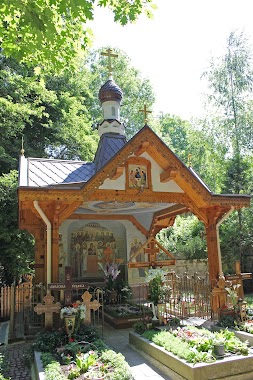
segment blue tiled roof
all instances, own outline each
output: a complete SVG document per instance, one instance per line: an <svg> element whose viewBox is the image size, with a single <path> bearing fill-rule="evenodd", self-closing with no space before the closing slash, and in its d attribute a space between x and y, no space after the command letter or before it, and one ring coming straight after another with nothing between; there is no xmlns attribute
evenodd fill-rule
<svg viewBox="0 0 253 380"><path fill-rule="evenodd" d="M106 133L101 136L95 157L94 162L96 166L96 171L97 171L108 162L111 158L117 154L120 149L126 144L126 137L120 134L116 133Z"/></svg>
<svg viewBox="0 0 253 380"><path fill-rule="evenodd" d="M27 175L28 173L28 186L34 186L38 187L59 184L65 184L79 182L86 182L94 175L95 171L95 164L81 161L60 160L48 159L28 158Z"/></svg>

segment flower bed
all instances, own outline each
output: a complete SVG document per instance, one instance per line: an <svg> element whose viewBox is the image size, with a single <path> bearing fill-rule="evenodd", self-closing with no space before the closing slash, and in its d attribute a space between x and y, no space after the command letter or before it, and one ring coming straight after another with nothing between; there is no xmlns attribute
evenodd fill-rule
<svg viewBox="0 0 253 380"><path fill-rule="evenodd" d="M104 311L104 317L105 321L113 327L117 329L126 328L132 327L137 321L141 319L145 316L150 316L150 319L153 315L151 309L147 307L141 308L137 305L124 304L120 305L111 305L105 306Z"/></svg>
<svg viewBox="0 0 253 380"><path fill-rule="evenodd" d="M232 375L234 379L252 379L253 372L253 356L249 350L246 343L242 343L231 331L225 330L221 332L212 333L208 330L189 327L183 327L170 332L164 331L160 332L154 331L147 331L141 336L135 333L130 333L129 340L135 347L171 369L186 379L193 380L229 379ZM222 358L214 356L214 343L222 339L225 347L225 356Z"/></svg>
<svg viewBox="0 0 253 380"><path fill-rule="evenodd" d="M69 339L63 331L42 331L37 337L34 347L38 358L37 350L41 352L41 358L44 368L45 380L65 380L69 379L84 380L134 380L130 368L122 354L118 354L112 350L111 351L99 337L96 329L89 325L81 325L78 331L76 331L74 337Z"/></svg>

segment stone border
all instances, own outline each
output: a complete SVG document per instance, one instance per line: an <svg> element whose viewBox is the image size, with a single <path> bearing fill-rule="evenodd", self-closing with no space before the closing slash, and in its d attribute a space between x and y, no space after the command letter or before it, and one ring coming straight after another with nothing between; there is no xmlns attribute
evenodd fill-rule
<svg viewBox="0 0 253 380"><path fill-rule="evenodd" d="M44 368L42 363L41 356L41 352L34 351L34 368L35 380L44 380L45 378Z"/></svg>
<svg viewBox="0 0 253 380"><path fill-rule="evenodd" d="M116 329L124 329L132 327L135 323L141 320L143 320L143 317L139 316L133 317L120 318L114 317L109 314L105 312L104 313L104 320L111 326Z"/></svg>
<svg viewBox="0 0 253 380"><path fill-rule="evenodd" d="M243 380L253 380L253 355L243 356L236 355L225 358L212 363L199 363L194 365L186 362L185 360L181 360L171 353L167 352L164 348L160 347L146 339L135 333L129 333L129 343L135 347L138 350L148 355L180 375L185 379L190 380L213 380L217 379L228 380L241 380L243 374Z"/></svg>

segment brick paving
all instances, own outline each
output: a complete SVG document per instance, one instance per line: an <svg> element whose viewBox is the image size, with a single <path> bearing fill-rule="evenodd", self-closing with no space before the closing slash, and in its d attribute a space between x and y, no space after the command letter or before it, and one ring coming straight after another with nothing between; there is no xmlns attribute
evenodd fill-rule
<svg viewBox="0 0 253 380"><path fill-rule="evenodd" d="M1 352L3 352L5 356L7 364L7 372L5 375L6 377L10 377L11 380L31 380L30 370L31 369L26 366L24 358L24 354L26 351L31 345L31 343L22 342L18 343L9 344L6 346L1 347Z"/></svg>

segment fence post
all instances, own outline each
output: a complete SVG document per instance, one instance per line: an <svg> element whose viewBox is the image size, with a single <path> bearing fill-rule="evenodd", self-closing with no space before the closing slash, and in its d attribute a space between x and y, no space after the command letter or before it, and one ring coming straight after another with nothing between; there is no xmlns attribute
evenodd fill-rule
<svg viewBox="0 0 253 380"><path fill-rule="evenodd" d="M14 327L15 309L15 296L16 282L15 279L11 287L11 294L10 311L10 316L9 333L9 339L14 339Z"/></svg>

